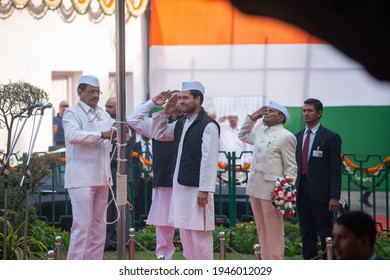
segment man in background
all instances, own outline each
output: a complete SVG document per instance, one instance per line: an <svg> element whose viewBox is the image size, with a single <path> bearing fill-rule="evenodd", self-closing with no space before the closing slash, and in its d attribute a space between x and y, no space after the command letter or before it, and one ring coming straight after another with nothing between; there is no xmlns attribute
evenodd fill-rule
<svg viewBox="0 0 390 280"><path fill-rule="evenodd" d="M140 157L138 164L134 164L134 177L135 199L134 205L135 207L135 215L138 220L145 220L147 216L152 199L152 183L153 173L151 167L144 163ZM153 149L152 140L148 137L142 134L140 141L136 142L134 146L134 151L143 156L144 159L152 164L154 158L153 155Z"/></svg>
<svg viewBox="0 0 390 280"><path fill-rule="evenodd" d="M381 259L374 251L374 247L375 245L377 232L375 223L371 216L363 212L357 211L352 211L338 217L333 226L333 236L334 234L333 244L334 252L337 259L346 260L377 260Z"/></svg>
<svg viewBox="0 0 390 280"><path fill-rule="evenodd" d="M162 257L166 260L171 259L176 249L173 243L175 229L168 220L172 194L172 170L174 166L172 158L174 146L174 141L160 141L152 139L153 147L153 163L152 161L153 179L152 202L147 220L147 224L156 226L156 257ZM153 138L152 119L149 113L158 106L164 105L166 101L165 93L164 91L146 102L138 106L134 111L127 119L128 123L139 133L144 137L149 138ZM183 115L180 104L176 103L176 109L171 115L168 122L171 123ZM142 151L141 145L140 141L140 150Z"/></svg>
<svg viewBox="0 0 390 280"><path fill-rule="evenodd" d="M111 162L110 166L111 166L112 179L113 179L112 191L109 192L107 212L107 231L105 245L105 250L116 251L117 247L117 225L116 221L118 216L117 208L113 200L112 194L114 194L116 198L117 186L117 180L116 175L118 171L117 160L117 139L114 139L111 141L112 145L112 149L110 153ZM126 133L126 155L127 193L127 201L131 203L131 192L132 170L132 155L133 149L135 142L136 136L134 130L130 128ZM116 97L110 97L106 102L105 107L106 111L111 117L114 121L116 118ZM128 206L126 206L126 241L129 236L129 230L132 226L131 219L131 214L130 210Z"/></svg>
<svg viewBox="0 0 390 280"><path fill-rule="evenodd" d="M220 148L219 161L227 164L228 162L227 153L230 152L232 158L234 151L235 153L236 160L235 162L236 166L240 166L242 167L246 164L251 162L251 155L249 152L251 148L248 144L242 141L238 138L238 134L240 130L240 127L238 127L238 114L235 112L233 112L228 115L220 118L219 123L221 128L220 143ZM241 171L236 174L236 179L240 179L244 175ZM227 120L229 125L223 125L221 124ZM248 151L248 153L244 152Z"/></svg>
<svg viewBox="0 0 390 280"><path fill-rule="evenodd" d="M59 106L59 110L57 114L53 119L53 142L54 146L61 147L61 148L65 147L65 143L64 130L62 122L63 115L66 110L68 109L69 105L65 100L60 102Z"/></svg>

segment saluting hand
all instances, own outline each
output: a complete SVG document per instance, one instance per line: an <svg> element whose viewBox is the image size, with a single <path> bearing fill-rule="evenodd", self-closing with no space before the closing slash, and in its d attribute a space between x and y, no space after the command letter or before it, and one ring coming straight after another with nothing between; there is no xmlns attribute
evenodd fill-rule
<svg viewBox="0 0 390 280"><path fill-rule="evenodd" d="M166 103L167 99L169 99L172 94L172 91L168 90L166 91L164 91L157 95L158 96L153 97L152 101L157 105L160 106L164 105Z"/></svg>
<svg viewBox="0 0 390 280"><path fill-rule="evenodd" d="M264 114L267 109L267 106L262 106L262 107L251 114L250 117L252 121L256 121L261 118L262 118Z"/></svg>
<svg viewBox="0 0 390 280"><path fill-rule="evenodd" d="M166 104L164 110L164 114L166 114L171 115L175 110L177 101L179 100L179 94L177 93L171 93L171 95Z"/></svg>

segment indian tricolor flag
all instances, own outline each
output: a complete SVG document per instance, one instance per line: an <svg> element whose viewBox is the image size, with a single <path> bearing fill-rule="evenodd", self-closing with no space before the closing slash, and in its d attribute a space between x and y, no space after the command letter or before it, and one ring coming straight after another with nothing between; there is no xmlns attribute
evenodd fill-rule
<svg viewBox="0 0 390 280"><path fill-rule="evenodd" d="M287 126L293 133L303 127L300 110L304 100L310 97L321 99L325 107L322 123L342 134L344 152L369 153L390 153L390 88L389 83L377 81L368 74L361 65L345 56L328 44L296 27L271 18L245 15L234 8L228 0L151 0L150 60L150 92L152 96L166 89L180 89L182 81L198 80L204 84L206 89L204 106L206 110L214 111L218 117L233 111L238 112L241 122L246 114L251 113L260 106L272 100L288 107L292 118Z"/></svg>

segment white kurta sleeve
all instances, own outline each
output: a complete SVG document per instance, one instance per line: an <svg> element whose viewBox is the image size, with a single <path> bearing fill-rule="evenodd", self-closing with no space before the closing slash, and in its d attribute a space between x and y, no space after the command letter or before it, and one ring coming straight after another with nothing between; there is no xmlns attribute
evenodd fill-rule
<svg viewBox="0 0 390 280"><path fill-rule="evenodd" d="M148 117L149 112L156 106L154 102L152 100L148 100L148 101L140 105L136 108L134 110L132 114L127 117L127 122L129 125L131 127L139 133L151 139L153 138L152 123L152 118Z"/></svg>
<svg viewBox="0 0 390 280"><path fill-rule="evenodd" d="M238 134L238 138L242 141L248 144L252 144L253 145L255 141L255 135L252 131L256 123L256 121L252 121L249 116L250 115L247 115L241 128Z"/></svg>
<svg viewBox="0 0 390 280"><path fill-rule="evenodd" d="M214 192L216 187L216 180L218 163L219 149L219 134L217 125L211 121L205 128L202 138L202 156L201 161L200 172L199 191Z"/></svg>
<svg viewBox="0 0 390 280"><path fill-rule="evenodd" d="M174 140L174 129L177 121L176 121L172 123L168 124L169 115L161 112L159 112L152 115L152 124L153 138L159 141L170 141Z"/></svg>
<svg viewBox="0 0 390 280"><path fill-rule="evenodd" d="M101 131L90 131L82 130L80 118L71 110L67 110L64 114L62 121L65 133L65 137L70 144L83 144L94 143L101 140Z"/></svg>
<svg viewBox="0 0 390 280"><path fill-rule="evenodd" d="M292 134L287 136L283 139L283 141L281 147L281 153L283 161L285 175L287 175L293 178L295 183L297 175L296 149L297 141L296 137Z"/></svg>

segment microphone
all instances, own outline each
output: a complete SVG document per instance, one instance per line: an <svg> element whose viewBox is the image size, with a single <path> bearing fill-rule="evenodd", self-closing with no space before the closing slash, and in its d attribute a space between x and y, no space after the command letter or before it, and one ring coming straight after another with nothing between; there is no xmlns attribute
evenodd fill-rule
<svg viewBox="0 0 390 280"><path fill-rule="evenodd" d="M53 104L52 106L52 103L46 103L46 104L39 107L39 108L37 109L42 111L48 108L52 108Z"/></svg>
<svg viewBox="0 0 390 280"><path fill-rule="evenodd" d="M43 103L39 102L34 104L33 104L26 107L27 108L22 109L22 111L29 110L33 110L31 109L37 108L43 106Z"/></svg>
<svg viewBox="0 0 390 280"><path fill-rule="evenodd" d="M31 116L34 109L39 107L43 105L43 103L39 103L41 102L30 105L23 109L22 108L22 112L23 110L27 111L27 118L29 118Z"/></svg>

